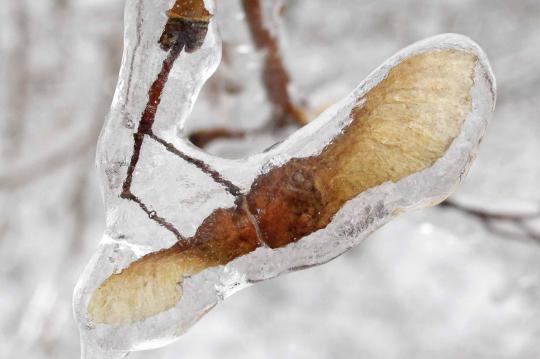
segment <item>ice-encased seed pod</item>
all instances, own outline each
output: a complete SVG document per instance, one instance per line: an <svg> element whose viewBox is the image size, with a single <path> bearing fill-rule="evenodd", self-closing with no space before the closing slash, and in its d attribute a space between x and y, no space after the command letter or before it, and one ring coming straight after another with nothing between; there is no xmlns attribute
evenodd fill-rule
<svg viewBox="0 0 540 359"><path fill-rule="evenodd" d="M172 308L182 300L182 278L192 276L208 268L224 265L261 247L283 248L327 227L347 202L367 191L374 190L385 183L399 183L407 177L426 171L435 171L434 165L445 157L451 145L462 132L474 109L472 96L478 71L487 71L478 54L459 48L429 49L402 58L369 90L344 107L351 110L344 114L347 124L318 154L303 158L295 158L258 176L247 193L232 208L216 208L202 223L193 237L170 248L143 257L119 273L108 278L95 292L89 304L88 315L93 322L116 326L134 324ZM452 173L442 173L443 179L434 176L432 186L438 186L443 180L452 185L458 182L467 162L461 162L462 170ZM396 215L397 210L389 210L385 204L372 203L380 206L380 216L389 217ZM444 199L451 189L444 186L441 194L430 205ZM474 151L483 125L477 128L476 139L467 153ZM332 245L333 238L328 237L328 245ZM426 198L416 198L420 204ZM482 117L473 121L485 121Z"/></svg>
<svg viewBox="0 0 540 359"><path fill-rule="evenodd" d="M124 61L113 113L102 132L98 162L102 171L107 209L107 230L99 249L83 275L75 293L75 310L84 338L104 350L136 350L162 346L175 339L222 299L245 285L329 261L357 244L370 233L397 215L411 209L432 205L446 198L465 175L493 110L495 99L495 83L487 60L481 49L465 36L444 35L420 42L391 57L351 94L269 151L238 161L216 158L195 150L168 125L181 109L184 118L189 112L202 83L214 68L220 42L213 21L208 22L208 33L201 47L190 54L182 54L171 70L150 126L155 126L140 133L140 149L129 190L141 203L135 203L121 193L133 152L133 130L116 120L131 105L131 113L139 113L165 54L156 46L160 29L142 24L162 23L161 17L141 12L146 19L137 23L145 32L129 37L126 61L139 59L138 67ZM174 235L161 224L165 223L181 235ZM183 196L186 192L195 194L201 201ZM178 98L185 98L186 106L179 106ZM128 23L128 28L133 31L139 27Z"/></svg>

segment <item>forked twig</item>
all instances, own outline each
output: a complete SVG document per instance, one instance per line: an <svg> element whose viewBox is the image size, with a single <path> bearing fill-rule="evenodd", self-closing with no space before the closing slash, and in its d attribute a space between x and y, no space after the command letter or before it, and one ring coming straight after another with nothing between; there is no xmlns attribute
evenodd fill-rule
<svg viewBox="0 0 540 359"><path fill-rule="evenodd" d="M236 197L240 196L240 189L229 181L225 180L220 174L205 163L186 154L177 149L171 144L156 136L152 131L155 120L156 113L161 102L161 97L175 62L182 51L193 52L200 48L206 36L211 15L204 7L204 3L200 1L187 2L178 0L171 10L167 12L169 19L159 40L162 50L169 52L163 63L160 72L148 91L148 100L137 129L133 136L134 140L134 146L126 177L122 186L120 197L135 202L147 214L149 218L173 233L179 239L185 239L174 225L159 215L134 194L132 190L133 175L138 164L144 140L148 137L163 145L167 150L194 165L210 176L218 183L222 184L230 193Z"/></svg>

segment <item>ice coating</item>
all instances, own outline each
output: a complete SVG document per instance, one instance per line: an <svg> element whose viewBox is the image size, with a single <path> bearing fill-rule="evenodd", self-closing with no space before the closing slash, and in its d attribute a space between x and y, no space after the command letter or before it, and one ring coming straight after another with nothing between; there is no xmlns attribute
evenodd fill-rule
<svg viewBox="0 0 540 359"><path fill-rule="evenodd" d="M133 133L140 120L134 114L143 112L149 87L166 57L157 44L168 8L149 1L130 1L126 11L126 47L120 80L110 118L103 131L98 158L106 198L108 229L98 252L86 270L75 295L75 309L85 339L107 350L134 350L160 346L176 338L223 298L246 285L297 269L323 263L341 254L394 216L410 208L431 205L445 198L466 172L493 109L495 93L494 80L484 55L474 43L462 36L448 35L426 40L392 57L349 96L272 150L242 161L231 161L212 157L190 146L177 132L186 118L200 88L219 61L219 41L212 21L201 48L189 54L182 53L172 69L155 119L154 134L167 140L145 139L132 184L133 190L154 216L159 215L177 230L177 234L148 217L139 205L120 196L133 146ZM402 112L387 100L386 93L401 96L393 102L424 103L415 113L426 115L395 133L386 128L384 120ZM137 304L135 312L120 296L124 290L132 299L139 288L164 295L147 297L150 309ZM380 140L397 141L387 145L399 149L393 156L383 145L381 159L374 162L366 142L384 143ZM280 218L265 214L275 212L269 199L282 198L277 204L292 204L277 208L278 214L295 207L298 200L305 202L296 218L288 213ZM221 184L179 153L205 163L223 178ZM297 197L280 190L295 186L294 181L302 183L299 188L308 192ZM354 180L345 186L332 184L334 177ZM383 138L368 136L364 126L372 126ZM185 245L191 237L208 239L191 246ZM400 118L415 119L419 117L406 111ZM424 88L419 94L399 90ZM377 174L369 180L363 170ZM280 228L280 219L291 221ZM406 133L416 125L419 132ZM402 169L390 169L396 164L404 165ZM422 154L409 156L415 148ZM215 240L221 245L207 247ZM222 183L232 183L234 190ZM274 227L283 229L271 234ZM335 161L336 169L328 169Z"/></svg>

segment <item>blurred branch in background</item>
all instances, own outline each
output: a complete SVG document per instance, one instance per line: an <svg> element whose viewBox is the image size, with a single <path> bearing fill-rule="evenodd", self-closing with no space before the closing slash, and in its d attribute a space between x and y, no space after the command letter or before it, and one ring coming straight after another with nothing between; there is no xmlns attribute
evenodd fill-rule
<svg viewBox="0 0 540 359"><path fill-rule="evenodd" d="M309 109L323 109L347 93L385 58L409 43L440 32L461 32L478 41L489 54L500 87L497 114L487 133L479 157L462 189L442 207L408 216L389 225L351 253L327 265L290 275L236 295L201 322L176 345L155 353L155 358L238 358L249 357L340 358L359 356L374 358L540 358L540 185L540 117L540 3L535 0L506 1L470 0L446 2L414 1L289 0L281 18L287 31L279 36L279 49L290 80L290 97ZM71 358L78 356L79 344L71 312L71 293L77 277L101 237L104 224L103 211L93 164L96 140L112 98L121 57L122 41L122 2L61 0L34 1L0 1L0 109L0 210L0 357ZM240 0L232 0L220 6L219 23L225 39L223 64L204 89L186 126L186 134L218 127L236 134L229 139L213 138L206 148L212 154L234 158L257 152L283 138L292 130L260 131L272 116L265 87L261 83L261 53L253 43ZM271 14L273 1L262 1L263 13ZM133 358L149 357L138 352Z"/></svg>
<svg viewBox="0 0 540 359"><path fill-rule="evenodd" d="M221 139L240 139L255 133L262 134L280 130L287 126L300 127L309 122L307 113L295 103L291 95L290 77L282 56L279 41L279 36L275 22L279 21L286 8L286 4L282 1L267 1L266 6L270 4L270 11L265 11L261 0L242 0L241 6L246 24L249 30L249 38L255 51L262 59L262 65L257 77L264 85L266 101L270 103L271 107L270 117L262 127L250 131L242 130L232 130L220 127L215 127L199 130L189 135L189 139L198 147L204 148L212 142ZM230 61L230 56L235 56L237 51L232 51L225 57L226 61Z"/></svg>
<svg viewBox="0 0 540 359"><path fill-rule="evenodd" d="M26 118L26 103L29 87L29 57L27 49L30 42L28 12L25 1L14 2L13 9L13 16L15 23L15 31L17 38L14 42L14 46L8 60L13 71L10 72L11 76L7 81L13 86L10 92L9 100L8 117L6 133L8 134L9 141L5 142L4 152L6 157L13 157L18 155L20 149Z"/></svg>
<svg viewBox="0 0 540 359"><path fill-rule="evenodd" d="M442 206L452 208L462 212L479 220L485 226L488 231L509 239L526 240L532 241L540 245L540 228L536 228L533 223L540 219L540 213L525 214L513 213L490 213L484 210L480 210L466 207L453 202L452 200L447 200L440 205Z"/></svg>
<svg viewBox="0 0 540 359"><path fill-rule="evenodd" d="M78 342L71 316L71 292L87 255L87 245L95 241L101 231L103 219L93 163L97 137L111 101L122 49L122 4L101 5L81 4L64 0L37 3L24 1L5 2L0 5L0 50L2 55L0 94L6 105L5 120L1 120L0 145L0 249L0 282L2 286L0 325L1 356L72 357L78 353Z"/></svg>

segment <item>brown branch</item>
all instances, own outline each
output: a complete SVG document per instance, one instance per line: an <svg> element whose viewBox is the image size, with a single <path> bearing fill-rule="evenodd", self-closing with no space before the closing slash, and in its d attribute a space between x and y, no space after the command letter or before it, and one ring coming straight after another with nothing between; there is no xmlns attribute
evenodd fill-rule
<svg viewBox="0 0 540 359"><path fill-rule="evenodd" d="M264 61L262 79L268 99L272 105L273 113L268 126L262 127L266 131L271 131L282 128L289 124L293 124L300 127L305 125L308 121L304 113L294 103L289 92L290 77L286 68L280 52L278 41L264 25L262 4L260 0L241 0L252 39L257 49L264 53ZM230 130L222 128L211 128L198 131L190 134L189 138L196 146L203 148L211 142L218 139L224 139L243 138L249 133L261 132L261 130L249 131Z"/></svg>
<svg viewBox="0 0 540 359"><path fill-rule="evenodd" d="M289 87L290 78L282 59L277 39L273 37L270 31L264 26L263 19L261 0L242 0L242 4L246 15L246 20L252 36L253 41L258 49L266 53L263 72L263 80L266 90L268 98L274 107L274 116L273 120L275 127L282 128L290 122L295 123L300 126L305 125L306 120L303 114L294 104L290 96L288 87Z"/></svg>
<svg viewBox="0 0 540 359"><path fill-rule="evenodd" d="M171 232L179 239L185 239L180 233L174 226L174 225L169 222L162 217L159 216L156 211L150 209L137 197L130 193L126 195L122 194L122 198L130 200L138 204L141 209L147 214L150 219L156 222L161 226L162 226Z"/></svg>
<svg viewBox="0 0 540 359"><path fill-rule="evenodd" d="M128 169L126 178L123 184L122 189L121 198L132 199L131 187L133 174L138 163L144 138L151 130L155 119L155 115L161 100L161 96L171 70L175 61L184 47L184 43L176 43L171 49L167 58L163 61L162 68L157 78L151 86L148 95L148 101L138 126L137 132L133 135L134 139L134 148Z"/></svg>
<svg viewBox="0 0 540 359"><path fill-rule="evenodd" d="M133 176L140 158L140 153L146 136L163 145L167 150L194 165L213 178L216 182L221 184L232 194L236 197L240 196L240 189L222 177L219 173L203 162L181 152L171 144L156 136L152 131L156 113L161 102L161 97L171 71L177 58L183 50L189 53L196 51L202 46L207 33L209 22L212 16L205 8L203 0L186 1L178 0L167 14L169 18L159 41L162 50L169 52L156 79L152 84L148 92L148 100L137 129L133 136L134 140L133 151L120 197L134 202L153 220L171 232L180 240L186 240L175 227L141 201L132 191Z"/></svg>
<svg viewBox="0 0 540 359"><path fill-rule="evenodd" d="M163 146L170 152L192 164L198 168L205 173L211 176L214 181L223 185L233 196L238 197L242 194L240 188L235 185L231 182L223 178L220 173L213 169L207 164L200 160L194 158L185 154L177 149L174 145L170 143L165 141L154 134L150 132L148 135Z"/></svg>
<svg viewBox="0 0 540 359"><path fill-rule="evenodd" d="M195 145L200 148L204 148L210 143L216 140L223 139L239 139L243 138L247 135L246 131L238 131L225 128L214 128L212 129L205 129L197 131L189 135L188 139Z"/></svg>
<svg viewBox="0 0 540 359"><path fill-rule="evenodd" d="M540 212L529 214L500 213L493 213L483 210L471 208L460 204L455 202L450 199L445 200L440 206L453 208L472 215L477 217L481 217L498 220L521 221L530 219L534 219L540 216Z"/></svg>

